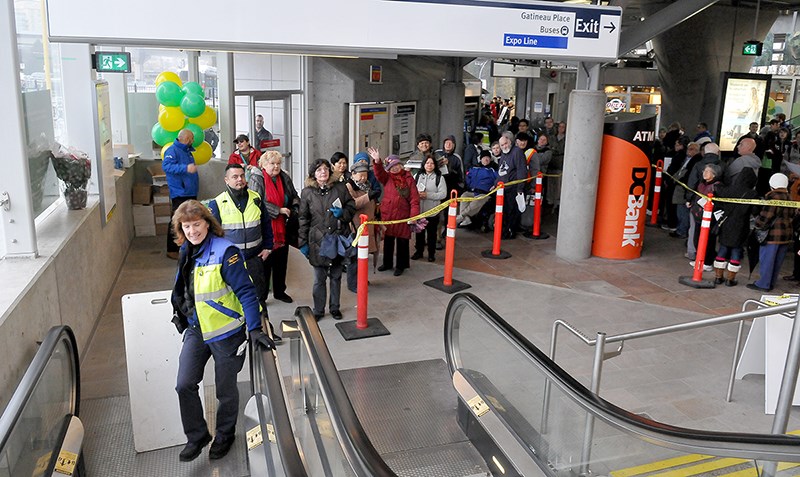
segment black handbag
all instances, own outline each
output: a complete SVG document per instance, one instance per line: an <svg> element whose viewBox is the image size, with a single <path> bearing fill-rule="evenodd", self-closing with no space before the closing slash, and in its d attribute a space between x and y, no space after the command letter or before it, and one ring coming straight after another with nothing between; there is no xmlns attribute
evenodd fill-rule
<svg viewBox="0 0 800 477"><path fill-rule="evenodd" d="M777 218L775 215L770 222L766 225L764 229L756 228L754 230L754 234L758 243L761 245L765 244L769 233Z"/></svg>

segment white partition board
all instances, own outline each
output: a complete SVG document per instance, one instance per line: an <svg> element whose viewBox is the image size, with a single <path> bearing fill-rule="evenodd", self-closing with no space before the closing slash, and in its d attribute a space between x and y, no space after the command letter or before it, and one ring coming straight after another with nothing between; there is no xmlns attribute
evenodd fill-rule
<svg viewBox="0 0 800 477"><path fill-rule="evenodd" d="M771 315L766 317L754 319L742 352L735 374L736 379L740 379L749 374L765 374L765 414L774 414L776 409L793 325L793 320L782 315ZM796 297L788 298L770 295L763 295L760 300L768 303L785 304L794 301ZM800 405L800 380L795 389L793 405Z"/></svg>

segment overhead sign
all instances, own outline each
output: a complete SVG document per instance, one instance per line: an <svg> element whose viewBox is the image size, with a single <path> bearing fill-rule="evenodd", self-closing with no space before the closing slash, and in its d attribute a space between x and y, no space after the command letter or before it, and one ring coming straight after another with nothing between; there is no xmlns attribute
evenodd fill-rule
<svg viewBox="0 0 800 477"><path fill-rule="evenodd" d="M761 56L763 49L763 43L755 40L751 40L744 43L742 54L746 56Z"/></svg>
<svg viewBox="0 0 800 477"><path fill-rule="evenodd" d="M492 61L492 77L507 77L530 78L539 78L541 68L537 66L533 66L529 65L503 62Z"/></svg>
<svg viewBox="0 0 800 477"><path fill-rule="evenodd" d="M95 62L95 68L97 72L102 73L114 72L125 73L131 73L131 58L130 53L124 52L97 52L94 54Z"/></svg>
<svg viewBox="0 0 800 477"><path fill-rule="evenodd" d="M589 60L603 61L617 59L622 11L620 7L544 2L473 0L349 0L345 9L340 3L327 0L305 0L302 21L275 22L262 34L254 36L247 28L197 28L208 22L207 12L218 10L218 2L211 0L196 0L188 10L182 2L166 2L162 0L138 0L134 2L97 2L93 0L47 0L48 31L51 41L122 45L148 45L164 47L242 51L292 52L340 54L374 54L378 55L419 54L516 58ZM253 2L249 0L232 0L226 3L228 11L247 11L251 18L297 18L296 4L292 2ZM420 35L389 34L388 25L410 25L418 23L420 18L433 25L472 25L480 18L481 28L433 28ZM108 22L112 18L124 18L125 22Z"/></svg>

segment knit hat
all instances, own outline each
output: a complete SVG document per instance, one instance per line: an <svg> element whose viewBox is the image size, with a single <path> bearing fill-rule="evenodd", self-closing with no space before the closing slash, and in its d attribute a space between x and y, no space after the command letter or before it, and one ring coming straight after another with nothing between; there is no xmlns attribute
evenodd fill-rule
<svg viewBox="0 0 800 477"><path fill-rule="evenodd" d="M367 153L363 152L360 152L355 155L353 160L354 164L359 162L362 161L369 162L369 157Z"/></svg>
<svg viewBox="0 0 800 477"><path fill-rule="evenodd" d="M481 150L481 151L479 154L479 158L481 158L485 156L487 157L491 157L491 154L489 150Z"/></svg>
<svg viewBox="0 0 800 477"><path fill-rule="evenodd" d="M400 158L396 155L392 154L386 158L386 170L389 171L391 170L393 166L400 164Z"/></svg>
<svg viewBox="0 0 800 477"><path fill-rule="evenodd" d="M368 163L362 160L357 160L351 167L351 172L354 173L367 172L369 171L369 167Z"/></svg>
<svg viewBox="0 0 800 477"><path fill-rule="evenodd" d="M769 180L769 184L772 189L784 188L788 188L788 178L785 174L781 173L776 173L771 176Z"/></svg>

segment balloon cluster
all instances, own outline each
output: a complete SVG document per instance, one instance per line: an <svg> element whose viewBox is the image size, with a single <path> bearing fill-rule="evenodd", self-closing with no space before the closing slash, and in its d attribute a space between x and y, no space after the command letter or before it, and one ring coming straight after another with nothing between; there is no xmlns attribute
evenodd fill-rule
<svg viewBox="0 0 800 477"><path fill-rule="evenodd" d="M213 151L209 143L204 141L204 130L210 128L216 123L217 118L216 111L205 104L205 96L202 86L195 82L182 83L180 77L174 72L166 71L159 74L156 79L156 97L159 102L158 122L152 127L151 134L153 141L162 146L161 154L162 160L166 150L174 141L182 129L187 129L193 132L194 138L192 145L195 150L193 154L196 165L206 164L213 155Z"/></svg>

